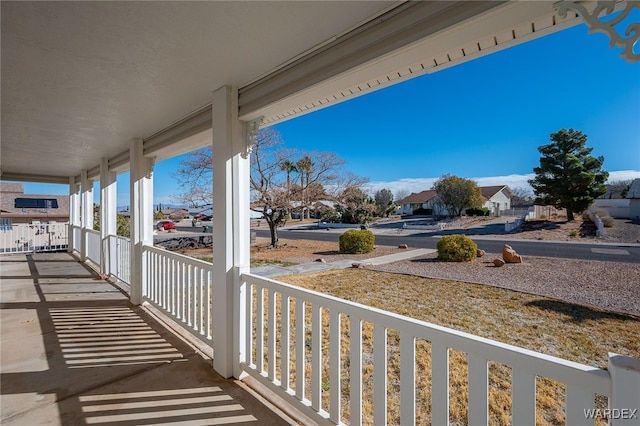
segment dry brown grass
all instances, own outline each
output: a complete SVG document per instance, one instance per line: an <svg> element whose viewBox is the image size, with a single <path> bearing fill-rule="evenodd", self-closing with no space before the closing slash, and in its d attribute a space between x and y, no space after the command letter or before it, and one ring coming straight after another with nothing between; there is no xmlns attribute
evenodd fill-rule
<svg viewBox="0 0 640 426"><path fill-rule="evenodd" d="M637 338L640 328L640 319L532 295L486 286L357 269L332 271L322 273L283 277L279 280L303 287L488 338L605 369L608 351L640 357L640 343ZM490 423L504 425L511 424L511 368L490 362L490 389L489 393ZM450 418L452 424L469 424L467 413L468 395L467 362L466 353L450 350ZM537 411L537 425L564 425L564 386L545 378L538 378ZM430 424L431 374L430 342L418 341L416 345L417 424ZM399 334L394 330L388 330L388 420L390 424L399 424ZM366 423L371 423L373 410L373 326L365 322L363 326L363 407ZM342 379L342 398L343 420L349 420L349 342L350 334L348 318L343 315L341 327ZM322 377L323 407L328 409L331 390L329 384L329 313L323 310L323 373ZM306 359L311 356L310 311L308 306L305 325L307 340ZM291 303L291 341L296 327ZM291 375L295 377L295 352L291 361ZM310 360L305 367L308 383L311 372ZM598 402L603 408L607 402L601 397ZM307 387L306 397L311 397Z"/></svg>

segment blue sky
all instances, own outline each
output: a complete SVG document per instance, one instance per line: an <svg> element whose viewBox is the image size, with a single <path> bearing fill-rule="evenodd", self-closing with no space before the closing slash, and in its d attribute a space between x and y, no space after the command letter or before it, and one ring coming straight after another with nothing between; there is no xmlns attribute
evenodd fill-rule
<svg viewBox="0 0 640 426"><path fill-rule="evenodd" d="M479 185L508 184L514 187L526 185L526 180L539 163L538 146L548 143L550 134L562 128L574 128L586 133L594 155L605 157L604 169L612 173L612 179L640 177L640 62L630 64L619 56L620 49L608 47L608 38L601 34L588 35L586 26L575 27L429 75L422 76L277 125L286 146L306 151L333 151L346 160L346 170L370 179L372 189L389 188L394 192L428 190L433 180L447 173L478 180ZM179 189L172 173L177 167L179 157L157 163L155 170L154 197L156 202L171 203ZM27 193L68 193L67 187L24 184ZM118 206L128 205L128 174L119 176Z"/></svg>

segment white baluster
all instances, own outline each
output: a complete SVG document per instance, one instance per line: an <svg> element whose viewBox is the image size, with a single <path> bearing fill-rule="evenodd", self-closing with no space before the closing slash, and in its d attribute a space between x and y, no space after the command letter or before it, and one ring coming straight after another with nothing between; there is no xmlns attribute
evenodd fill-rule
<svg viewBox="0 0 640 426"><path fill-rule="evenodd" d="M411 425L415 424L415 415L416 411L415 396L415 338L410 334L402 331L400 334L400 402L401 406L400 421L402 425Z"/></svg>
<svg viewBox="0 0 640 426"><path fill-rule="evenodd" d="M432 403L431 405L432 425L449 425L449 349L445 346L432 342L431 346L432 366Z"/></svg>
<svg viewBox="0 0 640 426"><path fill-rule="evenodd" d="M374 326L374 354L373 352L374 361L374 424L379 425L387 425L387 333L386 326L376 323Z"/></svg>

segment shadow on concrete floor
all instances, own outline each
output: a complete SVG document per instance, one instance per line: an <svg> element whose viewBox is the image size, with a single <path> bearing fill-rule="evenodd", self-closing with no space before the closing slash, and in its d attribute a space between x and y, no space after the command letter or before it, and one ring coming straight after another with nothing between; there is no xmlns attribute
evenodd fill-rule
<svg viewBox="0 0 640 426"><path fill-rule="evenodd" d="M1 319L2 323L1 404L3 425L47 424L74 425L103 424L128 426L151 424L247 424L276 425L289 423L262 403L236 381L224 379L213 371L211 361L159 323L144 309L130 304L126 295L110 283L99 279L94 272L65 253L43 254L0 257L2 285Z"/></svg>

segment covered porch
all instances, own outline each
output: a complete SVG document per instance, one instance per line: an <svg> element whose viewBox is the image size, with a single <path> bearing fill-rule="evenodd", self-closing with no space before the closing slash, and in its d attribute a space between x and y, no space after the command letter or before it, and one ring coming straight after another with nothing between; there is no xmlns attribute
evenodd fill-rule
<svg viewBox="0 0 640 426"><path fill-rule="evenodd" d="M219 3L2 3L3 114L2 179L69 184L70 205L68 254L13 255L2 258L3 324L2 421L31 421L29 402L49 401L50 422L154 423L206 424L281 420L228 378L255 380L319 423L387 424L389 335L399 341L399 378L400 424L416 423L416 342L428 342L431 351L430 412L433 425L449 424L449 349L465 351L469 368L468 417L476 424L488 424L489 361L512 368L512 424L536 424L536 378L547 377L564 385L562 414L568 424L585 424L585 413L606 397L604 407L625 411L640 406L640 367L638 361L612 354L608 371L540 354L249 274L249 158L254 137L260 128L414 77L437 71L582 22L575 10L547 2L462 2L449 2ZM209 145L213 145L213 265L159 249L153 246L152 223L154 162ZM116 174L130 171L131 238L116 236ZM213 370L196 351L170 334L165 327L191 334L213 358ZM100 231L94 230L93 182L100 182ZM5 327L30 337L5 341ZM21 343L32 346L27 364L21 365ZM373 342L362 342L363 327L373 327ZM373 382L362 383L363 368L373 368ZM373 401L362 401L364 386L373 388ZM123 290L95 277L96 273L127 289ZM634 424L637 418L617 418L618 424ZM163 323L156 322L154 311L169 319ZM103 341L117 347L105 354ZM332 369L323 370L323 358L328 358ZM363 406L373 406L371 416L365 416ZM153 342L140 342L139 335L149 336ZM199 409L187 408L196 399Z"/></svg>
<svg viewBox="0 0 640 426"><path fill-rule="evenodd" d="M1 355L2 423L7 425L42 424L115 424L124 425L157 424L261 424L270 425L293 424L293 420L239 381L222 377L212 369L211 350L205 345L194 345L193 340L186 339L160 314L130 303L126 285L117 286L102 279L97 272L66 253L7 254L0 258L2 284L0 288L2 304L2 351Z"/></svg>

